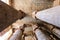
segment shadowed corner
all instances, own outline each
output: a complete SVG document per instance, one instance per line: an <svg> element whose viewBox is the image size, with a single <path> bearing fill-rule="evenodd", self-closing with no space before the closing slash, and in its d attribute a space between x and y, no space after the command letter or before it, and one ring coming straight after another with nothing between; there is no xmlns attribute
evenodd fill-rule
<svg viewBox="0 0 60 40"><path fill-rule="evenodd" d="M24 15L20 12L17 11L17 10L10 6L1 1L0 2L0 33L7 28L8 28L8 26L15 22L17 20L22 18L23 16L24 18L25 13ZM24 12L23 11L23 13L24 13Z"/></svg>

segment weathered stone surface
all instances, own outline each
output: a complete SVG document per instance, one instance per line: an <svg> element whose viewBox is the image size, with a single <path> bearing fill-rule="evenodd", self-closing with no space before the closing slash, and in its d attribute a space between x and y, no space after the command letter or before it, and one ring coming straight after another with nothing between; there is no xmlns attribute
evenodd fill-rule
<svg viewBox="0 0 60 40"><path fill-rule="evenodd" d="M56 26L60 28L60 6L58 6L45 10L38 12L37 11L36 18L38 18L40 20L48 23Z"/></svg>
<svg viewBox="0 0 60 40"><path fill-rule="evenodd" d="M53 0L14 0L13 7L17 9L17 10L21 10L30 15L31 15L32 12L37 10L41 10L49 8L53 6Z"/></svg>
<svg viewBox="0 0 60 40"><path fill-rule="evenodd" d="M9 6L6 4L0 1L0 33L2 31L14 22L18 19L20 19L22 17L22 13L20 13L15 9L10 6Z"/></svg>
<svg viewBox="0 0 60 40"><path fill-rule="evenodd" d="M24 38L26 39L24 40L35 40L37 39L33 37L35 36L28 36Z"/></svg>
<svg viewBox="0 0 60 40"><path fill-rule="evenodd" d="M60 0L55 0L53 4L53 6L57 6L60 5Z"/></svg>
<svg viewBox="0 0 60 40"><path fill-rule="evenodd" d="M33 30L31 26L30 28L29 26L24 29L24 34L28 35L32 35L33 34Z"/></svg>

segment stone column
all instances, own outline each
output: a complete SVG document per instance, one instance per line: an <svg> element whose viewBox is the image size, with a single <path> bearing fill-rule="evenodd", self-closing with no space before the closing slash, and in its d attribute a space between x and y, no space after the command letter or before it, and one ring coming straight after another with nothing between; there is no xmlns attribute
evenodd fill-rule
<svg viewBox="0 0 60 40"><path fill-rule="evenodd" d="M35 33L37 37L38 40L49 40L49 39L41 30L37 29L36 29Z"/></svg>
<svg viewBox="0 0 60 40"><path fill-rule="evenodd" d="M21 40L22 35L22 31L20 30L16 30L14 34L13 32L13 34L9 40Z"/></svg>

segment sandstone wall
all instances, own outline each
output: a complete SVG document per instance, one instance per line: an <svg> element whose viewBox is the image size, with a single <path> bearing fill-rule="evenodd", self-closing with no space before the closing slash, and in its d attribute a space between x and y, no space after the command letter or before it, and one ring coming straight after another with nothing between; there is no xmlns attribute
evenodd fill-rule
<svg viewBox="0 0 60 40"><path fill-rule="evenodd" d="M17 9L17 10L21 10L30 15L31 15L32 12L37 10L41 10L52 7L53 3L53 1L45 0L14 0L14 2L13 7Z"/></svg>
<svg viewBox="0 0 60 40"><path fill-rule="evenodd" d="M60 5L60 0L55 0L53 6L57 6Z"/></svg>

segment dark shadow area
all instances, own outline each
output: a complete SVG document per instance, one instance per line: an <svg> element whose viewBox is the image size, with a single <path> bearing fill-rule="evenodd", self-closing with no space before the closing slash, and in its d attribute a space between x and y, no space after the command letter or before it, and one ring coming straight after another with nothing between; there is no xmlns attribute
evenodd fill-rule
<svg viewBox="0 0 60 40"><path fill-rule="evenodd" d="M17 19L21 19L25 14L24 15L21 13L17 11L17 10L10 6L6 4L1 1L0 2L0 32L1 32L5 29L10 25L16 21Z"/></svg>

